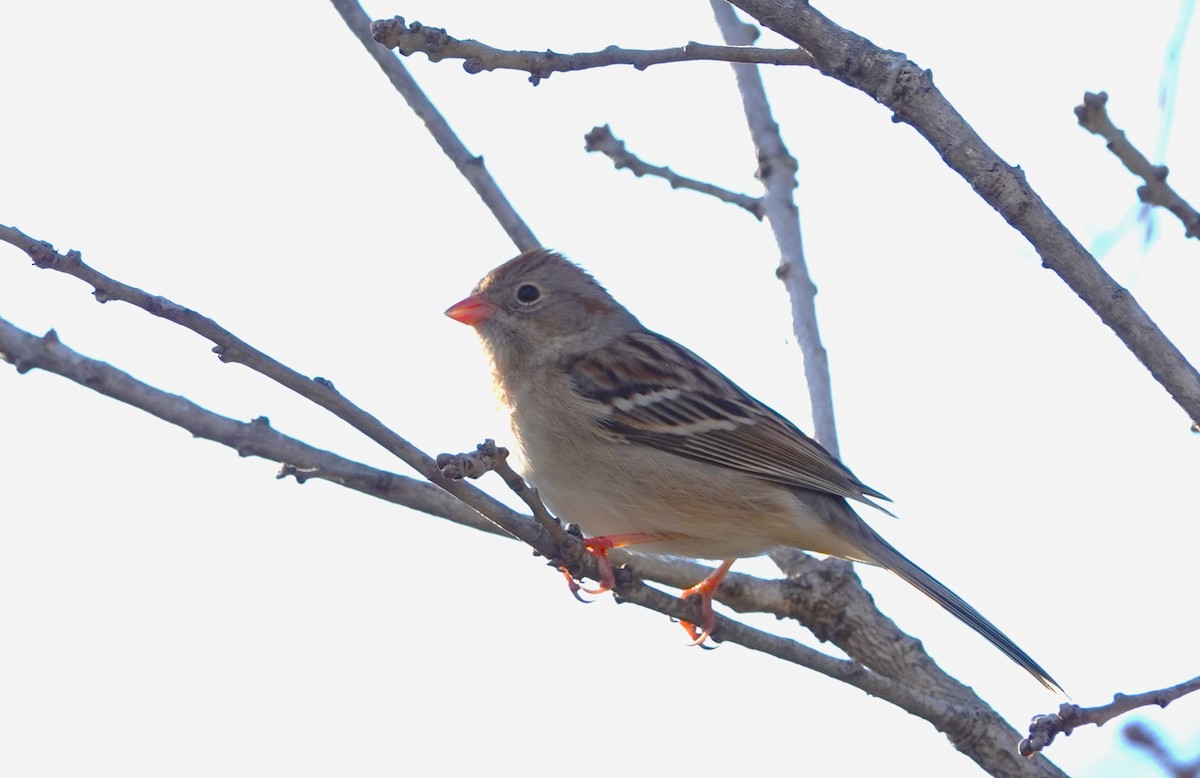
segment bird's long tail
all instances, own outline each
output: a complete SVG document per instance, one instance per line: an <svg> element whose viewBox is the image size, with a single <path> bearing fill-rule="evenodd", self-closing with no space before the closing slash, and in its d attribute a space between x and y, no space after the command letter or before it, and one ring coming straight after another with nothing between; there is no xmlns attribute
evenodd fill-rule
<svg viewBox="0 0 1200 778"><path fill-rule="evenodd" d="M907 558L863 524L863 528L872 535L875 542L869 545L869 554L873 562L888 569L938 603L944 608L984 637L1013 661L1030 673L1045 687L1060 694L1065 694L1057 682L1036 662L993 624L960 597Z"/></svg>

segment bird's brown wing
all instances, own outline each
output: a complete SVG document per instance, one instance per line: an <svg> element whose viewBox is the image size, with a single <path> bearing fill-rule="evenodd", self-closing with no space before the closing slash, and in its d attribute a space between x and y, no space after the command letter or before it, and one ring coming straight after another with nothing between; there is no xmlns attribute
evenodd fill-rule
<svg viewBox="0 0 1200 778"><path fill-rule="evenodd" d="M596 421L611 433L631 443L750 473L760 478L874 504L869 498L888 500L886 496L860 482L844 465L778 413L746 393L705 361L675 342L643 329L620 338L601 349L574 360L567 368L576 390L601 405Z"/></svg>

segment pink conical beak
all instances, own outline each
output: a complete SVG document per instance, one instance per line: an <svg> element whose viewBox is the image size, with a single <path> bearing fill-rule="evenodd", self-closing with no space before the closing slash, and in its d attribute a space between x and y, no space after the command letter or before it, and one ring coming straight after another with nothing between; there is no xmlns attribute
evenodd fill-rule
<svg viewBox="0 0 1200 778"><path fill-rule="evenodd" d="M456 303L445 311L445 315L457 321L467 325L474 326L484 321L494 314L497 307L476 293Z"/></svg>

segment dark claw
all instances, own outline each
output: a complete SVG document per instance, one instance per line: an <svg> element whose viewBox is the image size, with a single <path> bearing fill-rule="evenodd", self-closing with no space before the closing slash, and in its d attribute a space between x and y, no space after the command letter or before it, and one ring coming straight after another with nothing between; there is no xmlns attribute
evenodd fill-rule
<svg viewBox="0 0 1200 778"><path fill-rule="evenodd" d="M582 588L578 582L570 575L564 567L558 566L558 570L567 580L569 589L573 597L578 601L585 604L589 604L595 601L586 599L580 594Z"/></svg>

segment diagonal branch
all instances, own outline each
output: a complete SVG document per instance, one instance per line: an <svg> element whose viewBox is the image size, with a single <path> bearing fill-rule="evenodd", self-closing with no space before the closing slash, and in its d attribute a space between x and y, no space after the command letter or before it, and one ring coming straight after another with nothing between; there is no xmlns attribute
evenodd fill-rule
<svg viewBox="0 0 1200 778"><path fill-rule="evenodd" d="M1125 132L1116 127L1107 113L1106 106L1108 95L1104 92L1096 93L1086 92L1082 103L1074 109L1080 125L1089 131L1102 137L1108 142L1107 147L1125 166L1130 172L1144 180L1145 184L1137 188L1138 197L1144 203L1165 208L1179 218L1185 228L1185 237L1200 239L1200 214L1166 182L1169 171L1165 165L1153 165L1140 150L1129 141Z"/></svg>
<svg viewBox="0 0 1200 778"><path fill-rule="evenodd" d="M1023 171L1006 163L990 148L933 84L932 75L897 52L883 50L868 40L833 23L809 4L794 0L730 0L761 23L811 51L818 71L861 91L893 111L893 120L911 125L964 180L1035 248L1045 267L1052 270L1108 325L1182 408L1194 425L1200 425L1200 375L1128 292L1112 279L1029 186Z"/></svg>
<svg viewBox="0 0 1200 778"><path fill-rule="evenodd" d="M356 0L330 0L349 28L360 41L413 111L424 123L438 145L480 197L517 248L522 251L538 247L538 240L504 195L496 181L487 170L482 157L471 154L439 111L425 95L419 86L396 56L373 40L370 31L370 19Z"/></svg>
<svg viewBox="0 0 1200 778"><path fill-rule="evenodd" d="M679 47L651 50L634 50L610 46L601 51L563 54L550 51L502 50L472 39L456 39L441 28L427 26L415 21L408 25L398 16L391 19L371 22L371 32L376 42L405 56L422 51L433 63L445 59L462 59L465 72L473 74L501 69L528 72L530 82L535 85L557 72L566 72L619 65L630 65L641 71L653 65L678 62L708 60L778 65L811 65L811 55L802 49L764 49L740 46L717 46L691 42Z"/></svg>

